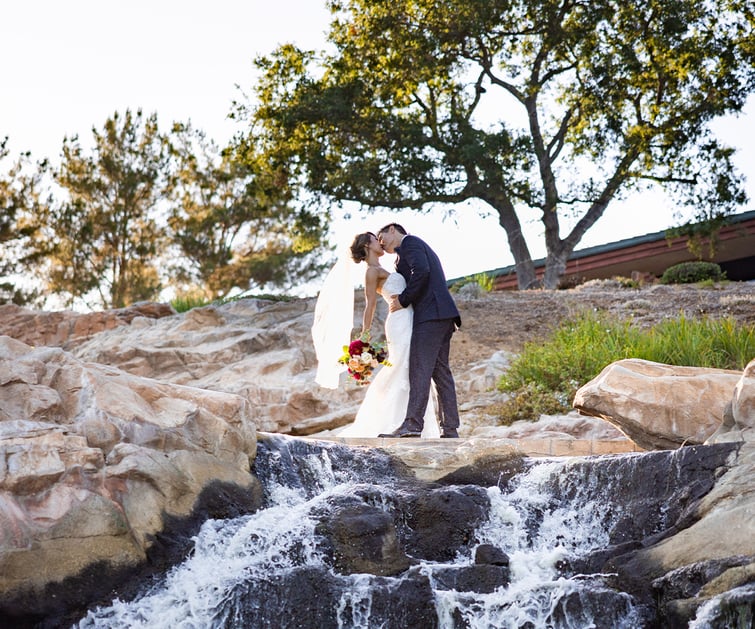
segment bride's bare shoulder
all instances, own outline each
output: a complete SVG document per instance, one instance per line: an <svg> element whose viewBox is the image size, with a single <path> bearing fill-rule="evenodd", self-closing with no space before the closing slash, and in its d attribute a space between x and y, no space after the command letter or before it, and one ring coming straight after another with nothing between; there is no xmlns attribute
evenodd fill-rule
<svg viewBox="0 0 755 629"><path fill-rule="evenodd" d="M368 265L366 272L367 277L373 276L382 280L386 279L390 273L383 267L379 265Z"/></svg>
<svg viewBox="0 0 755 629"><path fill-rule="evenodd" d="M386 269L379 265L369 265L366 271L365 280L367 285L374 283L379 294L383 285L390 274Z"/></svg>

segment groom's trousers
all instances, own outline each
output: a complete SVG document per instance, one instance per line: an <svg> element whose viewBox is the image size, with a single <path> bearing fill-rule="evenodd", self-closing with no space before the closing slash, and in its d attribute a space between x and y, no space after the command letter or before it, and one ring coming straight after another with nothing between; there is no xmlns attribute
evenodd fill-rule
<svg viewBox="0 0 755 629"><path fill-rule="evenodd" d="M435 382L439 406L437 411L442 428L455 429L460 425L454 379L449 364L450 342L456 326L454 319L445 319L416 323L413 328L410 346L409 374L410 392L406 419L421 427L430 395L431 381Z"/></svg>

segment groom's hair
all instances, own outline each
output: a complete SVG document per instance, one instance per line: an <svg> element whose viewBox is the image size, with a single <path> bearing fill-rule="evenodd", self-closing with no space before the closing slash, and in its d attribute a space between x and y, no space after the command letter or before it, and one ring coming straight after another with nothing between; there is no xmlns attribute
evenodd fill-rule
<svg viewBox="0 0 755 629"><path fill-rule="evenodd" d="M386 232L392 227L397 231L403 235L407 235L407 231L398 223L390 223L381 228L378 233L379 234Z"/></svg>

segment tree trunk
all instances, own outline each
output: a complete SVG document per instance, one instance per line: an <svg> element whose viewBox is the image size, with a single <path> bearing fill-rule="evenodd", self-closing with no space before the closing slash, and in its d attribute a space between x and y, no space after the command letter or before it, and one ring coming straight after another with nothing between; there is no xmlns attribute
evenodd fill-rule
<svg viewBox="0 0 755 629"><path fill-rule="evenodd" d="M561 278L565 272L569 253L565 249L558 253L550 252L546 259L546 265L542 283L543 288L553 290L559 287Z"/></svg>
<svg viewBox="0 0 755 629"><path fill-rule="evenodd" d="M525 239L523 235L518 217L513 207L508 199L504 197L497 197L491 204L498 210L499 223L506 232L510 251L514 257L518 288L522 290L539 287L539 284L532 259Z"/></svg>

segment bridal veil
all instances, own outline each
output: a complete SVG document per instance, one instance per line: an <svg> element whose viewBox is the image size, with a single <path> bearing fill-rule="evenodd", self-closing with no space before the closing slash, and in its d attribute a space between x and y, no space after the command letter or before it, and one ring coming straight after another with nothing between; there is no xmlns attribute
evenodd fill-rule
<svg viewBox="0 0 755 629"><path fill-rule="evenodd" d="M354 292L358 277L359 265L352 260L349 250L345 248L341 253L338 260L328 273L325 279L316 303L312 331L313 342L318 363L315 381L323 387L333 389L338 387L340 374L346 370L346 366L338 362L344 346L349 344L354 323Z"/></svg>

